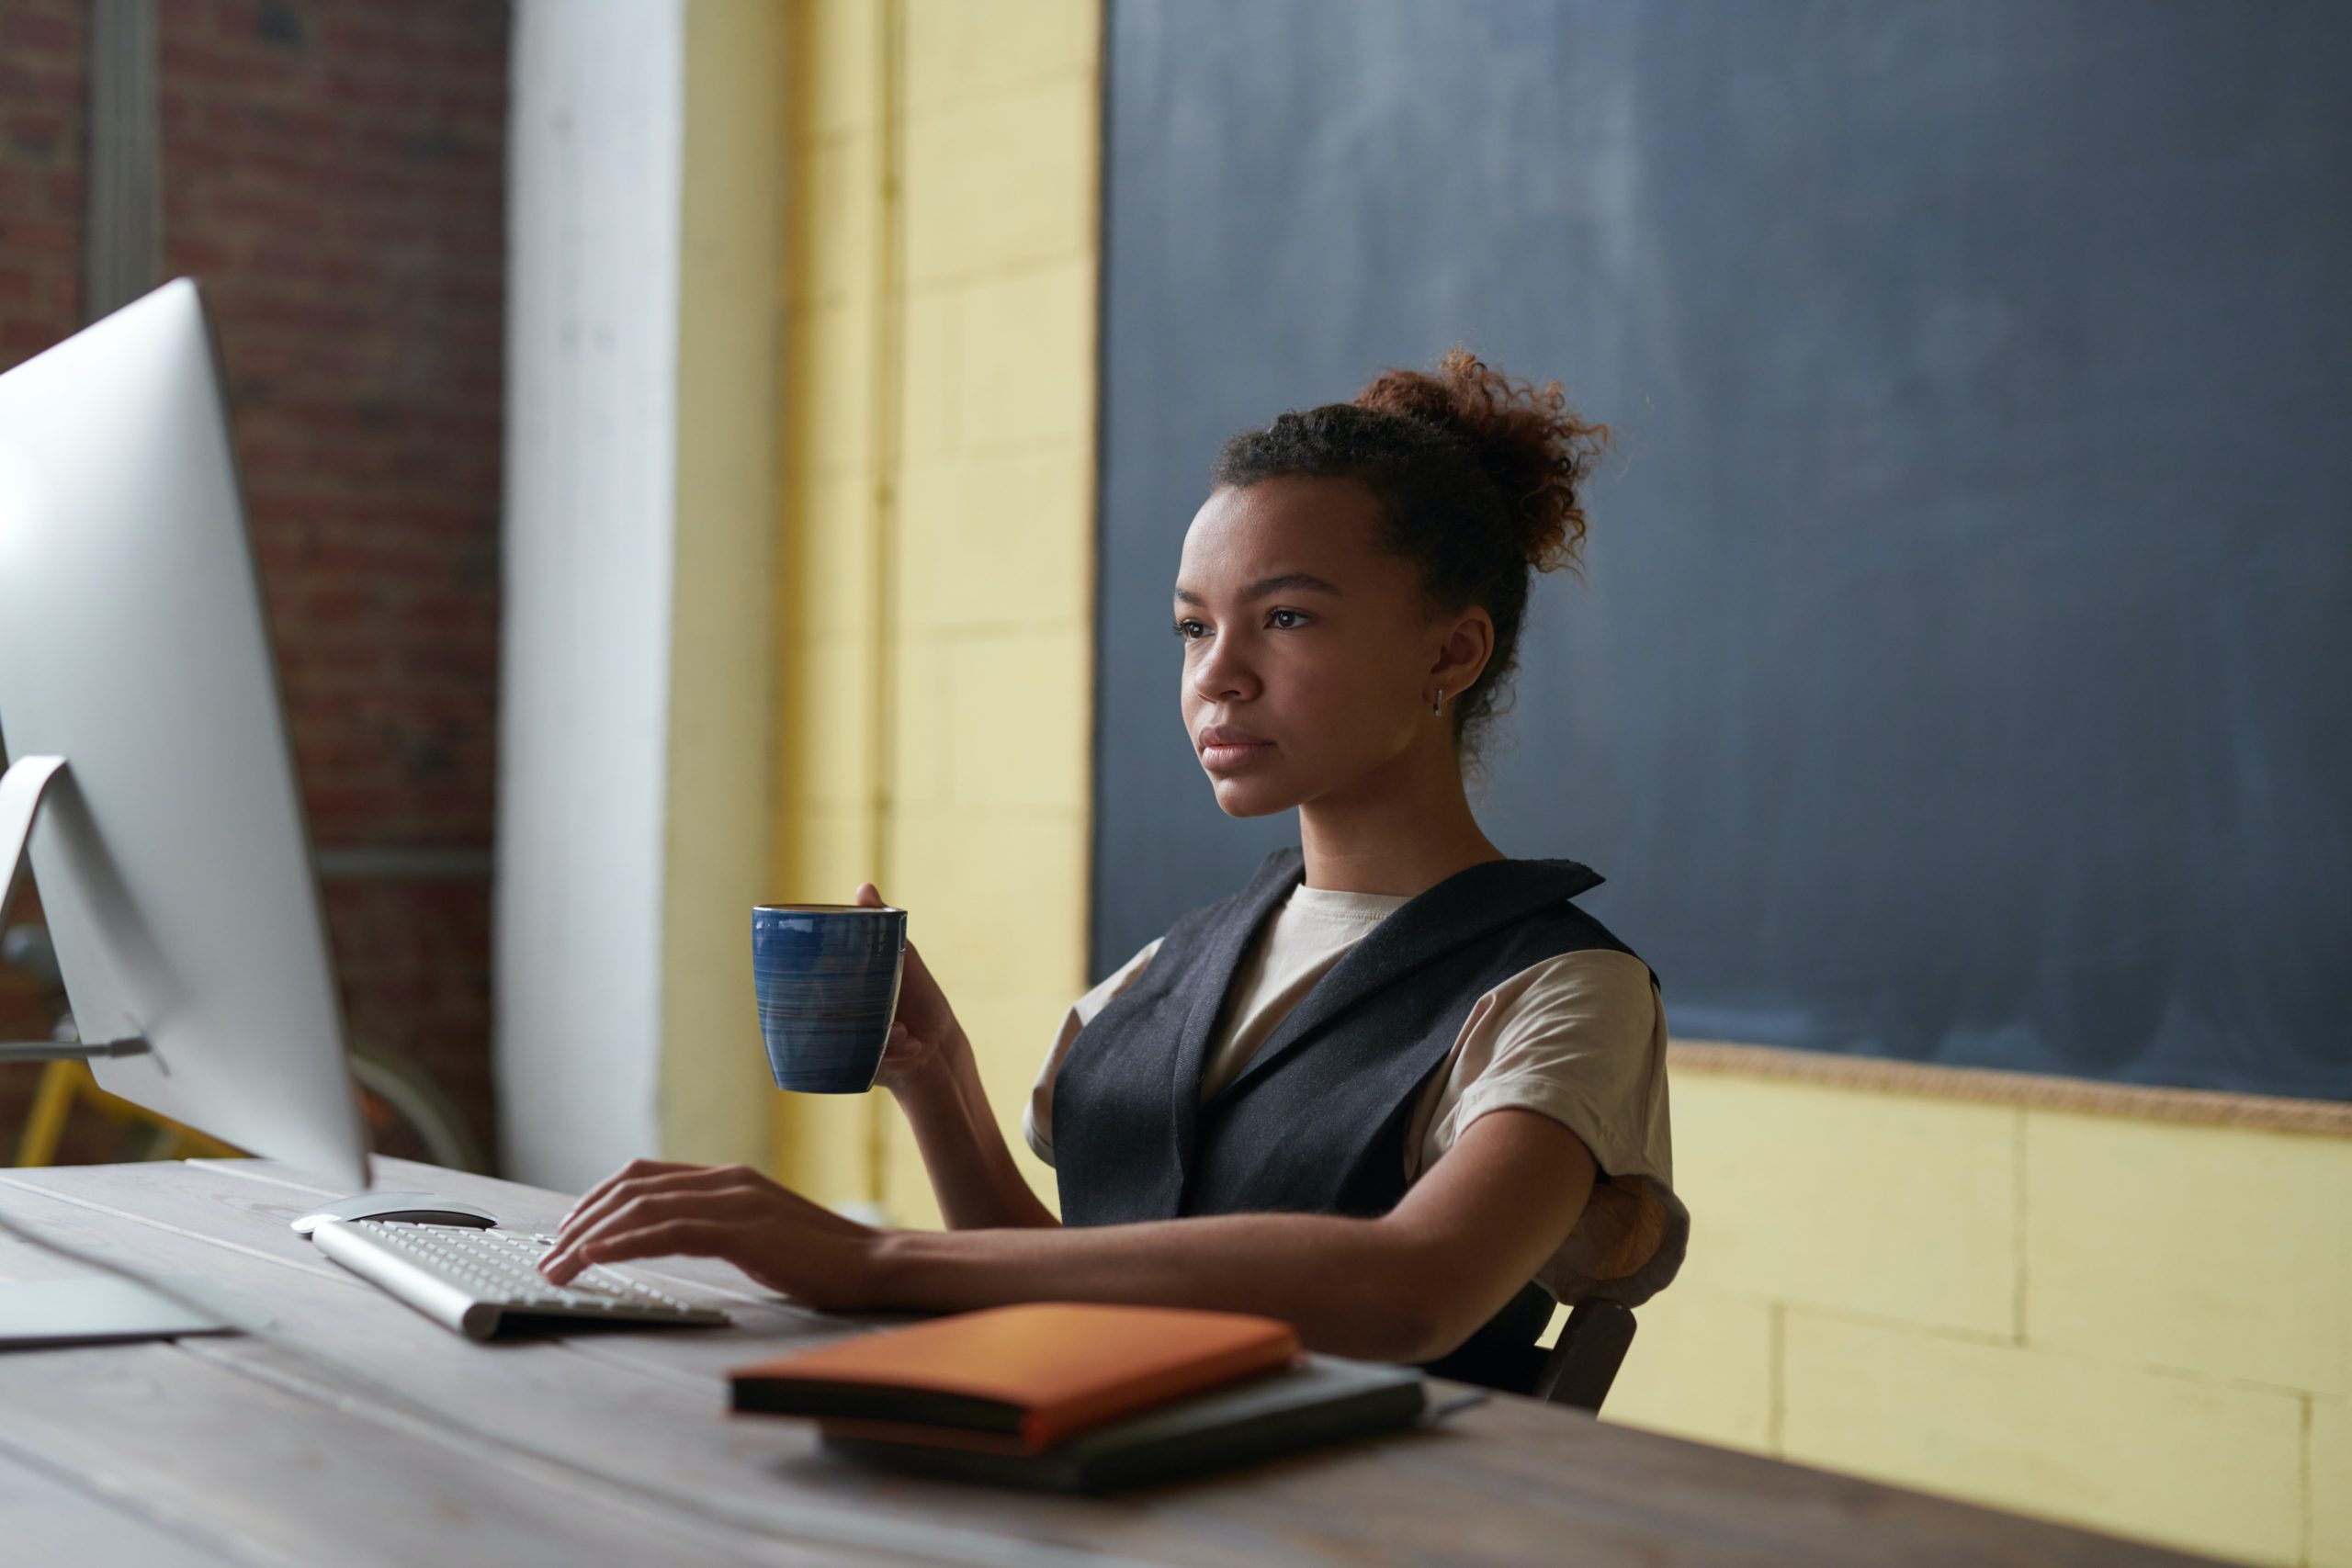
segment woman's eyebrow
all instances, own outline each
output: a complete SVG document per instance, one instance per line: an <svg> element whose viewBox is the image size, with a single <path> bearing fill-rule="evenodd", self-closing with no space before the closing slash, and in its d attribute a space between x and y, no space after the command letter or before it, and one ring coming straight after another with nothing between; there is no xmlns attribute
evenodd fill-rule
<svg viewBox="0 0 2352 1568"><path fill-rule="evenodd" d="M1243 598L1253 599L1278 590L1315 590L1337 595L1340 592L1335 586L1314 575L1303 572L1289 572L1264 577L1251 583L1243 591ZM1204 599L1179 584L1174 590L1174 598L1185 604L1198 605L1205 603Z"/></svg>

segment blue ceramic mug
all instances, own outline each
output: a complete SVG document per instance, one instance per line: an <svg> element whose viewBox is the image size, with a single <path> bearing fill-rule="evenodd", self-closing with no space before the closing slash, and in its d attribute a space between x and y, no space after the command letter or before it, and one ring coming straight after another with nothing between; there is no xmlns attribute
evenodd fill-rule
<svg viewBox="0 0 2352 1568"><path fill-rule="evenodd" d="M753 976L759 1018L773 1077L781 1089L812 1093L864 1093L873 1088L893 1021L903 970L908 911L899 908L819 904L755 905L752 917Z"/></svg>

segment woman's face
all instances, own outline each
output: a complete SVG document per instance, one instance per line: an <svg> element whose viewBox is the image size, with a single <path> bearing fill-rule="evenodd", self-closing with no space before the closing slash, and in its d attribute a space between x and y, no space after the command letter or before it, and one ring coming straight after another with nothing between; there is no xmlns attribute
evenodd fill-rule
<svg viewBox="0 0 2352 1568"><path fill-rule="evenodd" d="M1419 748L1437 746L1452 757L1451 697L1474 681L1491 641L1491 620L1481 608L1434 619L1424 614L1413 564L1375 549L1380 513L1374 494L1353 479L1288 477L1213 491L1188 529L1175 586L1173 630L1182 649L1181 703L1185 727L1225 813L1240 818L1275 813L1364 782ZM1445 718L1431 713L1431 700L1441 683L1450 694ZM1219 726L1250 737L1242 745L1217 746Z"/></svg>

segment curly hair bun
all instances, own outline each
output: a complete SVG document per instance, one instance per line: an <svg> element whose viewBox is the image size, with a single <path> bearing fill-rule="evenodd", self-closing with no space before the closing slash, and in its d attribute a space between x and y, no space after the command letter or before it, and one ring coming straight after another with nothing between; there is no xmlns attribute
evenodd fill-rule
<svg viewBox="0 0 2352 1568"><path fill-rule="evenodd" d="M1396 367L1385 368L1352 400L1358 407L1413 418L1443 430L1464 445L1491 480L1521 528L1520 552L1531 567L1543 572L1575 564L1580 555L1587 525L1578 492L1611 440L1607 425L1584 422L1567 406L1559 383L1554 379L1540 389L1487 367L1465 348L1457 347L1446 353L1434 374Z"/></svg>

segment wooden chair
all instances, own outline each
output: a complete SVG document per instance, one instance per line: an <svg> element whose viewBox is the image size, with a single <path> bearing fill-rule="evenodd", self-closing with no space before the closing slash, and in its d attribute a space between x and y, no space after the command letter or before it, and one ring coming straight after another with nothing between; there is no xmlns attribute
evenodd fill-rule
<svg viewBox="0 0 2352 1568"><path fill-rule="evenodd" d="M1536 1398L1598 1415L1636 1330L1634 1311L1620 1302L1589 1295L1577 1301L1550 1351L1534 1350L1540 1360L1523 1391ZM1649 1193L1647 1178L1605 1178L1594 1188L1587 1218L1593 1249L1589 1261L1580 1265L1598 1280L1628 1279L1654 1258L1666 1235L1666 1209Z"/></svg>
<svg viewBox="0 0 2352 1568"><path fill-rule="evenodd" d="M1634 1313L1622 1303L1592 1296L1576 1302L1554 1345L1547 1348L1536 1342L1557 1306L1545 1288L1531 1281L1496 1318L1446 1357L1419 1365L1430 1373L1598 1414L1628 1350L1635 1327Z"/></svg>
<svg viewBox="0 0 2352 1568"><path fill-rule="evenodd" d="M1535 1398L1580 1409L1597 1416L1631 1343L1636 1327L1634 1311L1618 1302L1589 1298L1574 1306L1555 1344L1541 1364L1529 1393Z"/></svg>
<svg viewBox="0 0 2352 1568"><path fill-rule="evenodd" d="M1634 1312L1623 1303L1592 1294L1576 1299L1555 1341L1548 1349L1538 1343L1559 1304L1547 1288L1532 1280L1469 1340L1444 1358L1422 1365L1427 1371L1598 1414L1634 1337ZM1665 1210L1645 1193L1646 1179L1610 1179L1595 1187L1591 1201L1589 1244L1577 1268L1594 1280L1627 1280L1654 1257L1665 1235Z"/></svg>

